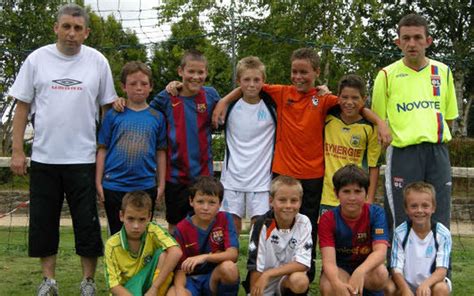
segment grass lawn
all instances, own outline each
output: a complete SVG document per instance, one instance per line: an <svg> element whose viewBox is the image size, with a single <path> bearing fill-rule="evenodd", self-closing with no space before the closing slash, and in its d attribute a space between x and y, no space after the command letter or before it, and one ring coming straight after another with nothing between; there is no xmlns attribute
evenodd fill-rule
<svg viewBox="0 0 474 296"><path fill-rule="evenodd" d="M26 241L27 237L25 227L15 227L10 230L5 227L0 227L0 295L34 295L38 284L41 280L41 274L38 259L27 257ZM58 282L61 295L77 295L81 276L80 260L74 253L72 227L61 227L61 237L60 252L58 256L57 274L56 278ZM474 271L474 237L453 236L453 282L454 288L453 295L474 295L473 275ZM242 235L240 240L241 248L241 255L238 262L242 280L246 276L245 268L248 239L247 235ZM108 295L105 286L102 260L99 260L99 265L97 270L96 281L98 289L98 295ZM317 279L311 286L310 295L319 295ZM321 261L317 260L317 274L320 274ZM244 295L242 288L239 295ZM104 238L107 236L104 231Z"/></svg>

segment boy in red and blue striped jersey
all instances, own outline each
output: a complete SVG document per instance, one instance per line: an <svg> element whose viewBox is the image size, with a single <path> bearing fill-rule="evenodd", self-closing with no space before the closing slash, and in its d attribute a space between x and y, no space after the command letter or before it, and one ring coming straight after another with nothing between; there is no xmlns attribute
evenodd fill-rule
<svg viewBox="0 0 474 296"><path fill-rule="evenodd" d="M192 295L237 295L239 286L239 273L236 263L238 256L239 245L237 233L230 213L219 211L223 197L223 184L215 178L208 176L200 176L190 190L189 202L194 210L194 214L188 216L177 224L174 235L183 252L183 254L175 272L174 285L168 292L167 296Z"/></svg>
<svg viewBox="0 0 474 296"><path fill-rule="evenodd" d="M318 229L319 242L322 260L322 272L320 280L320 287L321 295L380 295L382 289L385 295L392 295L393 284L388 277L388 271L384 264L388 246L388 233L384 210L377 205L365 203L369 184L369 177L363 169L354 164L349 164L337 170L333 177L334 188L340 203L338 207L326 212L321 216Z"/></svg>

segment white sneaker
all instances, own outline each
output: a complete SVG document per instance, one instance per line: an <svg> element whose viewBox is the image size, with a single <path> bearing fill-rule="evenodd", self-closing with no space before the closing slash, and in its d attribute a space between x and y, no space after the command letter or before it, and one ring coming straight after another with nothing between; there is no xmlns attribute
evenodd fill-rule
<svg viewBox="0 0 474 296"><path fill-rule="evenodd" d="M85 279L84 278L80 285L81 296L95 296L96 294L96 286L94 280L95 279L89 278Z"/></svg>
<svg viewBox="0 0 474 296"><path fill-rule="evenodd" d="M50 279L45 277L42 282L38 288L37 292L37 296L58 296L58 287L57 283L54 279Z"/></svg>

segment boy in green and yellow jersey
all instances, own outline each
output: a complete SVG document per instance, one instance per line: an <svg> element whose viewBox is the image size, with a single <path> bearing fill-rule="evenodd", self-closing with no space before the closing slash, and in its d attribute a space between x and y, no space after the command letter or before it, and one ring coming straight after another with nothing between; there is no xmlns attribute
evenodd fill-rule
<svg viewBox="0 0 474 296"><path fill-rule="evenodd" d="M105 248L105 259L104 259L106 282L111 293L115 295L165 295L172 280L173 271L182 255L182 251L175 240L168 232L158 225L150 222L152 203L148 194L142 191L129 192L124 196L120 213L120 219L123 223L122 229L108 239Z"/></svg>

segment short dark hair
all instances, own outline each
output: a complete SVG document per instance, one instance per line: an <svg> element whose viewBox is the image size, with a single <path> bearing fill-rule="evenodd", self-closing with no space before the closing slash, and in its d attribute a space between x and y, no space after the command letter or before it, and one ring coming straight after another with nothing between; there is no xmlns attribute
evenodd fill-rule
<svg viewBox="0 0 474 296"><path fill-rule="evenodd" d="M75 17L83 17L85 22L85 26L89 28L89 15L86 10L82 7L76 4L72 3L68 4L67 4L60 7L57 14L57 22L59 22L61 17L64 15L69 15Z"/></svg>
<svg viewBox="0 0 474 296"><path fill-rule="evenodd" d="M366 84L365 80L361 77L357 75L353 74L349 74L342 77L339 82L338 89L338 95L340 95L342 90L347 87L357 89L362 97L365 97L367 92Z"/></svg>
<svg viewBox="0 0 474 296"><path fill-rule="evenodd" d="M142 209L146 210L150 212L152 211L152 202L151 198L149 194L143 191L134 191L126 193L122 200L121 208L122 212L125 212L126 208L130 206L137 209L142 210Z"/></svg>
<svg viewBox="0 0 474 296"><path fill-rule="evenodd" d="M291 56L291 63L295 60L304 60L304 59L308 60L311 64L314 70L316 70L320 68L320 58L318 54L314 49L310 48L301 48L294 50Z"/></svg>
<svg viewBox="0 0 474 296"><path fill-rule="evenodd" d="M150 69L147 65L142 62L138 61L132 61L127 63L122 67L120 78L121 83L125 85L126 84L126 80L128 76L137 72L141 72L146 75L148 76L150 85L152 85L152 73Z"/></svg>
<svg viewBox="0 0 474 296"><path fill-rule="evenodd" d="M218 196L220 203L223 199L224 188L221 182L216 178L212 176L199 176L194 183L190 188L190 196L191 200L193 200L197 192L207 195Z"/></svg>
<svg viewBox="0 0 474 296"><path fill-rule="evenodd" d="M348 185L355 184L365 189L366 193L370 184L369 177L366 171L354 164L349 164L344 166L336 171L332 178L336 194L337 195L342 188Z"/></svg>
<svg viewBox="0 0 474 296"><path fill-rule="evenodd" d="M403 190L404 202L404 206L406 210L407 206L407 197L410 192L426 193L430 195L431 197L432 203L434 208L436 208L436 193L435 189L433 185L422 181L417 181L419 182L414 182L407 185Z"/></svg>
<svg viewBox="0 0 474 296"><path fill-rule="evenodd" d="M425 18L417 14L413 13L405 16L399 21L397 29L397 35L400 36L400 28L404 26L409 27L407 26L424 27L426 36L424 37L428 37L429 35L428 23Z"/></svg>
<svg viewBox="0 0 474 296"><path fill-rule="evenodd" d="M199 51L195 49L188 49L190 50L186 50L183 55L180 62L180 68L184 68L187 62L190 61L197 61L205 63L207 69L207 59L202 52Z"/></svg>
<svg viewBox="0 0 474 296"><path fill-rule="evenodd" d="M300 201L303 195L303 188L300 181L293 177L283 175L279 175L273 179L271 183L270 194L271 197L275 197L275 196L278 191L283 185L288 186L295 186L298 192L300 199Z"/></svg>

